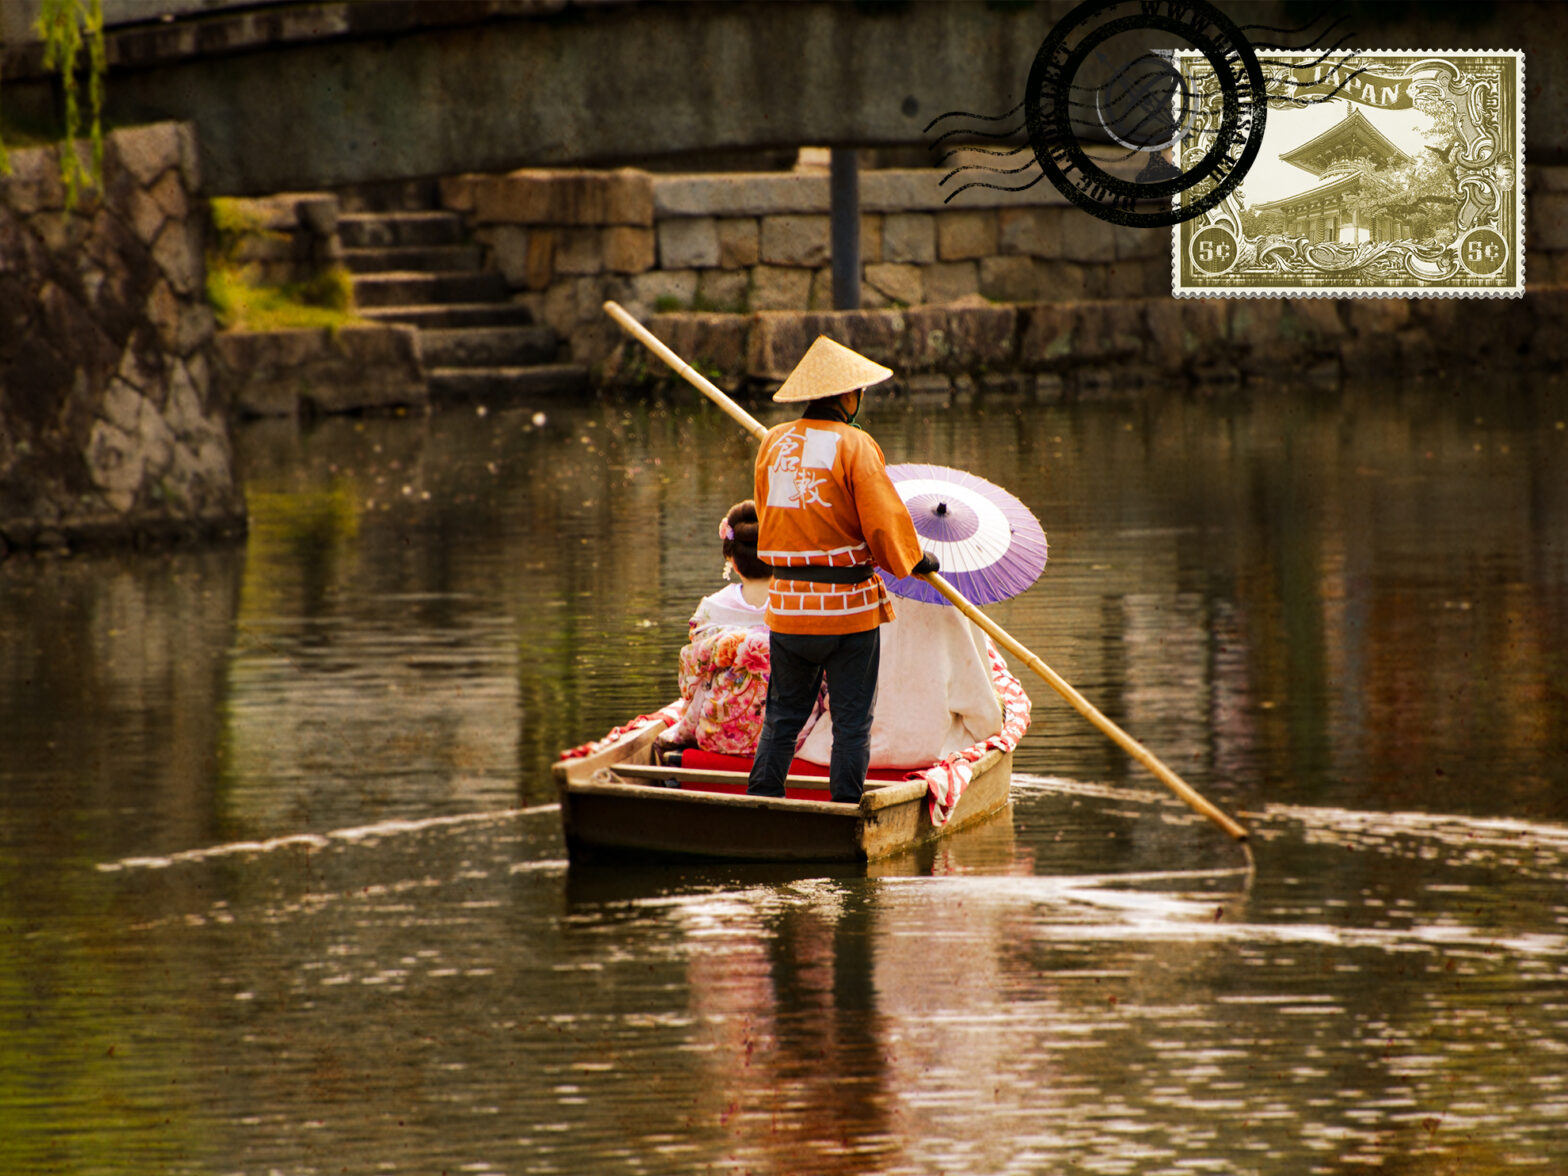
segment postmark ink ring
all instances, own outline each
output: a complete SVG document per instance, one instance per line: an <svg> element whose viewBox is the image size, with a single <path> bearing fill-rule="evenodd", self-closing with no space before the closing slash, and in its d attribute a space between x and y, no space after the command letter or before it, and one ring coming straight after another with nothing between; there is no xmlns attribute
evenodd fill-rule
<svg viewBox="0 0 1568 1176"><path fill-rule="evenodd" d="M1026 127L1031 147L1044 174L1074 204L1105 220L1133 227L1166 227L1198 216L1219 203L1239 184L1261 148L1267 110L1266 81L1256 54L1238 26L1206 0L1148 0L1126 15L1101 20L1121 5L1121 0L1085 0L1054 27L1038 51L1031 68L1025 98ZM1103 170L1086 153L1073 128L1075 77L1088 59L1115 36L1148 30L1170 33L1188 42L1211 63L1221 90L1222 116L1212 144L1192 168L1149 182L1122 179ZM1209 185L1197 199L1179 205L1174 198L1200 185ZM1138 209L1140 203L1156 205L1151 209Z"/></svg>

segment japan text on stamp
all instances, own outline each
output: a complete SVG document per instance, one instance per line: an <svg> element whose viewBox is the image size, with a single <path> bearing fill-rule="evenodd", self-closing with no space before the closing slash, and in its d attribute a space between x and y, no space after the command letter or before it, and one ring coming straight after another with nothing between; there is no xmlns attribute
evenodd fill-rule
<svg viewBox="0 0 1568 1176"><path fill-rule="evenodd" d="M1239 187L1204 213L1173 226L1173 293L1178 296L1520 296L1524 289L1524 55L1517 51L1371 51L1337 55L1309 51L1271 54L1262 61L1268 93L1268 115L1262 147ZM1211 63L1199 54L1178 53L1177 61L1186 84L1192 130L1179 146L1183 164L1205 153L1204 121L1215 119L1222 88ZM1201 198L1201 192L1186 192L1181 200Z"/></svg>

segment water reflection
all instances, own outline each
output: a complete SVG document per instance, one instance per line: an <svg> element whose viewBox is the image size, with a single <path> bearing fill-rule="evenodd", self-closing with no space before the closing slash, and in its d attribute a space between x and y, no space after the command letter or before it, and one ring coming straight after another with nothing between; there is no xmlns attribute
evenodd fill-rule
<svg viewBox="0 0 1568 1176"><path fill-rule="evenodd" d="M1563 993L1568 990L1568 553L1568 400L1552 384L1534 389L1385 389L1065 406L992 398L939 410L882 402L867 423L891 458L971 467L1020 494L1045 520L1054 557L1038 589L994 610L999 620L1256 835L1258 871L1042 688L1018 762L1014 809L947 842L862 870L567 870L546 767L556 752L669 699L688 612L718 581L711 522L749 487L749 442L722 416L679 402L559 404L533 411L247 427L241 439L253 533L241 548L0 563L0 1170L133 1172L1011 1172L1552 1171L1568 1147Z"/></svg>

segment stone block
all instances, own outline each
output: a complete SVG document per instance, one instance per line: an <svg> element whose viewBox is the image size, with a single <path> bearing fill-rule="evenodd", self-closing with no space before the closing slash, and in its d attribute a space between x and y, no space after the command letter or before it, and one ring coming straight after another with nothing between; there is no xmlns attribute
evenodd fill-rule
<svg viewBox="0 0 1568 1176"><path fill-rule="evenodd" d="M756 315L748 342L747 370L751 375L768 380L783 380L799 361L815 337L813 316L762 312Z"/></svg>
<svg viewBox="0 0 1568 1176"><path fill-rule="evenodd" d="M759 217L784 214L827 213L829 206L828 177L822 174L790 173L741 173L657 177L652 182L652 210L658 218L709 215L723 217Z"/></svg>
<svg viewBox="0 0 1568 1176"><path fill-rule="evenodd" d="M601 230L595 227L571 227L557 230L557 236L554 259L554 270L556 274L566 276L580 276L596 274L603 270L603 257Z"/></svg>
<svg viewBox="0 0 1568 1176"><path fill-rule="evenodd" d="M997 216L993 209L966 209L936 214L937 258L944 262L972 260L995 255L998 248Z"/></svg>
<svg viewBox="0 0 1568 1176"><path fill-rule="evenodd" d="M113 151L120 165L126 169L143 188L148 188L166 171L178 168L181 164L182 147L179 124L174 122L162 122L118 130L112 137Z"/></svg>
<svg viewBox="0 0 1568 1176"><path fill-rule="evenodd" d="M1104 296L1111 299L1126 299L1143 297L1145 290L1145 263L1140 260L1124 260L1104 267Z"/></svg>
<svg viewBox="0 0 1568 1176"><path fill-rule="evenodd" d="M1034 258L1027 256L990 256L979 260L979 291L985 298L1000 302L1029 302L1037 299L1039 292L1039 282Z"/></svg>
<svg viewBox="0 0 1568 1176"><path fill-rule="evenodd" d="M1066 261L1047 261L1041 263L1038 280L1039 286L1039 296L1042 300L1056 302L1076 302L1088 297L1087 273L1083 266Z"/></svg>
<svg viewBox="0 0 1568 1176"><path fill-rule="evenodd" d="M578 296L578 284L573 281L561 281L553 284L543 292L540 318L560 336L569 336L576 327L581 317ZM650 307L635 296L625 300L630 311L635 314L646 314Z"/></svg>
<svg viewBox="0 0 1568 1176"><path fill-rule="evenodd" d="M147 191L138 187L131 190L125 206L130 228L138 240L150 248L156 240L169 216L160 203ZM249 236L243 244L248 244L257 238Z"/></svg>
<svg viewBox="0 0 1568 1176"><path fill-rule="evenodd" d="M178 143L179 167L182 181L188 193L194 195L200 193L203 189L200 165L200 150L194 123L190 122L175 123L175 135Z"/></svg>
<svg viewBox="0 0 1568 1176"><path fill-rule="evenodd" d="M1077 303L1075 326L1076 345L1074 354L1077 359L1098 362L1120 362L1138 357L1143 351L1144 339L1141 303L1127 301L1121 302L1103 301Z"/></svg>
<svg viewBox="0 0 1568 1176"><path fill-rule="evenodd" d="M180 222L170 221L158 236L151 250L154 259L176 292L183 295L196 294L204 288L205 276L205 263L197 225L190 221Z"/></svg>
<svg viewBox="0 0 1568 1176"><path fill-rule="evenodd" d="M883 234L883 215L879 213L862 213L860 220L860 258L862 266L882 262Z"/></svg>
<svg viewBox="0 0 1568 1176"><path fill-rule="evenodd" d="M828 261L830 256L830 221L827 215L782 215L763 217L760 223L759 258L765 266L818 266Z"/></svg>
<svg viewBox="0 0 1568 1176"><path fill-rule="evenodd" d="M1017 255L1054 259L1061 256L1061 210L1053 208L1010 208L997 211L998 251L1004 255Z"/></svg>
<svg viewBox="0 0 1568 1176"><path fill-rule="evenodd" d="M1348 300L1346 315L1350 329L1356 336L1391 335L1409 324L1411 314L1408 300L1401 298L1358 298Z"/></svg>
<svg viewBox="0 0 1568 1176"><path fill-rule="evenodd" d="M557 230L549 228L535 228L527 231L526 244L527 253L524 270L526 287L531 290L546 290L552 285L555 275L554 261L557 235Z"/></svg>
<svg viewBox="0 0 1568 1176"><path fill-rule="evenodd" d="M1018 313L1016 308L980 304L971 306L930 306L912 309L905 314L906 328L899 340L897 371L968 371L975 368L1006 369L1015 365L1018 352Z"/></svg>
<svg viewBox="0 0 1568 1176"><path fill-rule="evenodd" d="M1346 327L1340 317L1338 300L1329 298L1297 297L1286 300L1285 313L1282 317L1281 328L1287 335L1306 342L1339 338L1346 333Z"/></svg>
<svg viewBox="0 0 1568 1176"><path fill-rule="evenodd" d="M529 286L530 240L530 229L515 225L495 225L475 231L475 240L488 249L491 260L511 288L523 288Z"/></svg>
<svg viewBox="0 0 1568 1176"><path fill-rule="evenodd" d="M186 190L176 171L164 173L147 191L148 195L157 205L166 217L184 219L190 214L190 201ZM336 200L331 202L336 208ZM335 223L331 230L335 231Z"/></svg>
<svg viewBox="0 0 1568 1176"><path fill-rule="evenodd" d="M1399 345L1397 332L1346 337L1341 340L1339 351L1342 370L1350 378L1372 374L1381 374L1397 369L1399 362Z"/></svg>
<svg viewBox="0 0 1568 1176"><path fill-rule="evenodd" d="M215 317L211 308L204 302L186 300L181 307L178 334L174 343L174 351L179 355L188 357L199 356L214 336L217 330Z"/></svg>
<svg viewBox="0 0 1568 1176"><path fill-rule="evenodd" d="M748 268L757 264L760 258L758 221L751 217L724 217L716 220L716 230L719 247L719 265L725 269Z"/></svg>
<svg viewBox="0 0 1568 1176"><path fill-rule="evenodd" d="M1063 221L1062 234L1062 258L1078 262L1110 262L1116 260L1116 235L1112 224L1081 210L1075 210Z"/></svg>
<svg viewBox="0 0 1568 1176"><path fill-rule="evenodd" d="M882 310L804 313L761 312L755 316L750 336L747 365L750 373L763 379L783 380L819 334L826 334L878 362L896 367L898 350L907 334L906 312Z"/></svg>
<svg viewBox="0 0 1568 1176"><path fill-rule="evenodd" d="M1144 308L1145 325L1147 333L1146 355L1154 362L1172 369L1179 368L1194 348L1183 321L1183 305L1175 299L1157 299L1148 301Z"/></svg>
<svg viewBox="0 0 1568 1176"><path fill-rule="evenodd" d="M318 412L332 413L428 402L428 395L415 327L377 324L343 327L334 332L323 329L264 332L222 332L214 341L217 368L212 378L237 411L252 416L294 415L306 407Z"/></svg>
<svg viewBox="0 0 1568 1176"><path fill-rule="evenodd" d="M808 307L813 271L807 268L758 265L752 272L751 306L755 310L804 310Z"/></svg>
<svg viewBox="0 0 1568 1176"><path fill-rule="evenodd" d="M885 263L929 265L936 260L936 240L935 217L928 213L889 213L884 217L882 259Z"/></svg>
<svg viewBox="0 0 1568 1176"><path fill-rule="evenodd" d="M447 210L468 214L474 213L476 187L484 177L471 174L441 177L438 181L438 198L440 206Z"/></svg>
<svg viewBox="0 0 1568 1176"><path fill-rule="evenodd" d="M1171 245L1171 230L1167 228L1134 227L1111 223L1114 253L1117 260L1139 260L1160 256L1169 257Z"/></svg>
<svg viewBox="0 0 1568 1176"><path fill-rule="evenodd" d="M725 313L685 313L652 316L648 324L650 330L695 367L711 376L716 372L731 383L746 375L750 319L748 315ZM703 278L717 276L704 273Z"/></svg>
<svg viewBox="0 0 1568 1176"><path fill-rule="evenodd" d="M317 412L333 413L428 402L428 396L416 327L377 325L343 327L334 332L324 332L328 366L334 378L310 380L309 399Z"/></svg>
<svg viewBox="0 0 1568 1176"><path fill-rule="evenodd" d="M656 235L653 229L639 226L615 225L603 229L603 268L611 273L632 274L641 273L653 268L656 261Z"/></svg>
<svg viewBox="0 0 1568 1176"><path fill-rule="evenodd" d="M1550 166L1536 165L1528 165L1527 170L1527 193L1532 197L1538 193L1547 191L1556 192L1568 192L1568 166L1554 165Z"/></svg>
<svg viewBox="0 0 1568 1176"><path fill-rule="evenodd" d="M1530 247L1553 252L1568 251L1568 191L1548 190L1531 199L1526 214L1527 237Z"/></svg>
<svg viewBox="0 0 1568 1176"><path fill-rule="evenodd" d="M621 224L648 226L654 224L651 179L646 173L630 168L612 172L524 169L501 176L478 177L472 182L473 216L478 223L508 223L529 225L578 226Z"/></svg>
<svg viewBox="0 0 1568 1176"><path fill-rule="evenodd" d="M743 270L706 269L699 271L696 304L707 310L731 313L742 312L748 308L749 300L750 274Z"/></svg>
<svg viewBox="0 0 1568 1176"><path fill-rule="evenodd" d="M146 298L143 309L144 315L154 328L163 347L171 351L178 351L181 323L181 300L177 298L166 279L160 278Z"/></svg>
<svg viewBox="0 0 1568 1176"><path fill-rule="evenodd" d="M1180 299L1184 335L1184 352L1204 360L1230 354L1230 318L1235 300L1219 298Z"/></svg>
<svg viewBox="0 0 1568 1176"><path fill-rule="evenodd" d="M1280 299L1246 299L1236 299L1229 317L1229 337L1232 343L1239 347L1258 347L1280 335L1280 323L1284 310L1284 302Z"/></svg>
<svg viewBox="0 0 1568 1176"><path fill-rule="evenodd" d="M1076 303L1037 303L1020 310L1019 340L1017 362L1025 371L1057 368L1067 365L1075 354L1077 334Z"/></svg>
<svg viewBox="0 0 1568 1176"><path fill-rule="evenodd" d="M1143 282L1142 294L1146 297L1171 297L1173 288L1171 259L1167 256L1145 260L1142 264Z"/></svg>
<svg viewBox="0 0 1568 1176"><path fill-rule="evenodd" d="M199 379L185 362L176 361L172 369L169 384L169 391L164 414L167 422L176 439L182 444L211 435L219 426L219 422L207 416L204 407L206 396L202 386L205 379L205 370Z"/></svg>
<svg viewBox="0 0 1568 1176"><path fill-rule="evenodd" d="M10 152L11 174L4 182L5 202L20 216L30 216L36 213L56 211L64 208L65 190L59 172L58 157L54 151L42 148L17 149Z"/></svg>
<svg viewBox="0 0 1568 1176"><path fill-rule="evenodd" d="M835 302L831 268L821 267L813 271L811 288L808 300L808 308L814 310L830 311L838 309Z"/></svg>
<svg viewBox="0 0 1568 1176"><path fill-rule="evenodd" d="M948 303L979 294L979 282L978 267L975 261L959 261L961 262L940 263L924 267L926 303Z"/></svg>
<svg viewBox="0 0 1568 1176"><path fill-rule="evenodd" d="M661 220L657 226L658 255L660 268L667 269L706 268L719 266L721 254L716 220L710 217L691 218L674 218Z"/></svg>
<svg viewBox="0 0 1568 1176"><path fill-rule="evenodd" d="M860 296L860 305L862 309L870 310L887 309L895 305L893 301L880 291L863 280L861 285Z"/></svg>
<svg viewBox="0 0 1568 1176"><path fill-rule="evenodd" d="M924 301L924 284L922 266L910 264L881 263L867 265L864 270L864 284L888 300L908 306L917 305Z"/></svg>
<svg viewBox="0 0 1568 1176"><path fill-rule="evenodd" d="M696 298L698 275L695 269L680 270L653 270L630 278L632 302L648 311L664 311L690 308Z"/></svg>

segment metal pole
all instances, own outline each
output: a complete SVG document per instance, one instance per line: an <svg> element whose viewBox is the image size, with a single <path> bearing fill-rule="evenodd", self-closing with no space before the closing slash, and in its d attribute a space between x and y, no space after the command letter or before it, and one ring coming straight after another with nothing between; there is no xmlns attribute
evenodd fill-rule
<svg viewBox="0 0 1568 1176"><path fill-rule="evenodd" d="M830 155L830 210L832 281L834 308L841 310L852 310L860 308L860 226L857 152L852 148L832 147Z"/></svg>

